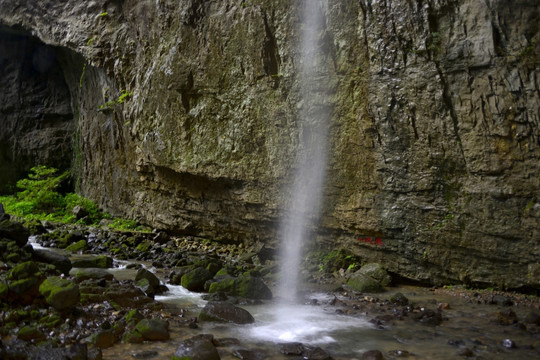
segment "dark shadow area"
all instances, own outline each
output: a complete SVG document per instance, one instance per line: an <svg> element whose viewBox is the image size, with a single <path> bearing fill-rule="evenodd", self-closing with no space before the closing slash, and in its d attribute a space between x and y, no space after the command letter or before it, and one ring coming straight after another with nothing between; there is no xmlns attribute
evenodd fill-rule
<svg viewBox="0 0 540 360"><path fill-rule="evenodd" d="M0 104L0 193L11 193L16 191L15 184L18 179L25 177L31 167L38 165L45 165L65 170L71 166L73 154L74 113L72 107L71 97L59 59L61 49L46 45L39 40L20 31L0 26L0 93L2 97Z"/></svg>

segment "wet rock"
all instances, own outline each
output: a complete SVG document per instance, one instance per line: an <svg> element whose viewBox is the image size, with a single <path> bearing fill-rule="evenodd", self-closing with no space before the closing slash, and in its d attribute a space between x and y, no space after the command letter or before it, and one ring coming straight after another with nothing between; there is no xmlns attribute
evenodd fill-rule
<svg viewBox="0 0 540 360"><path fill-rule="evenodd" d="M540 326L540 314L535 312L531 312L525 317L524 322L528 324L534 324Z"/></svg>
<svg viewBox="0 0 540 360"><path fill-rule="evenodd" d="M513 304L513 302L511 298L505 295L495 294L492 298L490 302L492 304L494 304L502 306L512 306Z"/></svg>
<svg viewBox="0 0 540 360"><path fill-rule="evenodd" d="M113 330L108 329L110 330L107 330L99 331L90 336L87 340L87 342L91 343L97 347L102 349L111 347L117 340Z"/></svg>
<svg viewBox="0 0 540 360"><path fill-rule="evenodd" d="M104 269L96 268L81 268L76 270L74 275L78 283L90 279L99 280L103 280L110 281L115 277L113 275Z"/></svg>
<svg viewBox="0 0 540 360"><path fill-rule="evenodd" d="M439 325L442 321L442 315L438 312L429 309L425 309L417 314L415 314L414 319L415 320L423 324L433 326Z"/></svg>
<svg viewBox="0 0 540 360"><path fill-rule="evenodd" d="M144 340L156 341L159 340L168 340L170 337L168 329L169 329L169 324L167 321L160 319L144 319L138 322L134 330L140 334Z"/></svg>
<svg viewBox="0 0 540 360"><path fill-rule="evenodd" d="M281 353L285 355L302 355L302 354L305 350L305 348L303 344L298 342L293 342L289 343L283 343L279 344L280 350Z"/></svg>
<svg viewBox="0 0 540 360"><path fill-rule="evenodd" d="M165 244L171 240L170 236L166 233L164 232L159 232L154 236L153 241L159 244Z"/></svg>
<svg viewBox="0 0 540 360"><path fill-rule="evenodd" d="M38 235L42 234L46 232L46 230L42 223L38 220L37 219L34 219L30 220L26 220L24 224L25 227L29 230L30 234L34 235Z"/></svg>
<svg viewBox="0 0 540 360"><path fill-rule="evenodd" d="M10 294L7 296L13 296L11 299L26 305L33 303L39 293L40 284L42 283L42 278L33 276L24 279L12 281L7 284Z"/></svg>
<svg viewBox="0 0 540 360"><path fill-rule="evenodd" d="M510 339L504 339L501 344L504 348L511 349L516 347L515 342Z"/></svg>
<svg viewBox="0 0 540 360"><path fill-rule="evenodd" d="M153 350L145 350L147 351L143 351L132 353L132 355L131 356L136 359L150 359L158 356L159 354L157 351Z"/></svg>
<svg viewBox="0 0 540 360"><path fill-rule="evenodd" d="M68 280L57 277L48 277L39 287L39 291L41 295L45 297L46 302L57 310L65 310L73 307L79 302L80 298L79 289L78 285Z"/></svg>
<svg viewBox="0 0 540 360"><path fill-rule="evenodd" d="M372 278L360 272L356 272L351 276L347 282L347 286L353 290L359 292L364 292L373 293L380 292L384 290L382 286L379 282Z"/></svg>
<svg viewBox="0 0 540 360"><path fill-rule="evenodd" d="M141 289L147 296L153 297L154 295L162 293L167 291L168 289L160 284L160 280L151 272L145 269L140 268L137 272L135 279L135 283L137 287Z"/></svg>
<svg viewBox="0 0 540 360"><path fill-rule="evenodd" d="M29 236L29 231L20 223L12 221L8 219L4 219L4 220L0 222L0 238L5 238L16 241L17 246L22 247L26 244Z"/></svg>
<svg viewBox="0 0 540 360"><path fill-rule="evenodd" d="M240 324L247 324L252 323L255 321L253 317L247 310L240 308L228 303L222 302L208 302L205 306L201 311L199 315L199 320L204 321L209 321L226 322Z"/></svg>
<svg viewBox="0 0 540 360"><path fill-rule="evenodd" d="M450 309L450 305L447 303L439 303L437 307L438 310L446 310Z"/></svg>
<svg viewBox="0 0 540 360"><path fill-rule="evenodd" d="M185 274L181 277L181 285L185 288L191 291L203 291L205 282L213 278L213 273L203 267L199 267Z"/></svg>
<svg viewBox="0 0 540 360"><path fill-rule="evenodd" d="M73 252L77 252L85 250L87 248L87 244L86 240L80 240L66 247L65 250Z"/></svg>
<svg viewBox="0 0 540 360"><path fill-rule="evenodd" d="M144 319L144 317L139 311L135 310L131 310L124 318L128 324L136 324L140 321Z"/></svg>
<svg viewBox="0 0 540 360"><path fill-rule="evenodd" d="M113 259L110 257L102 255L95 256L85 256L84 258L76 259L72 261L72 266L75 268L103 268L101 269L111 268L113 265Z"/></svg>
<svg viewBox="0 0 540 360"><path fill-rule="evenodd" d="M63 273L63 274L68 275L72 267L71 261L67 257L57 253L51 251L40 249L35 249L32 256L34 260L54 265L57 269Z"/></svg>
<svg viewBox="0 0 540 360"><path fill-rule="evenodd" d="M233 356L234 356L242 360L263 360L267 358L266 356L263 352L255 350L239 349L235 349L233 352Z"/></svg>
<svg viewBox="0 0 540 360"><path fill-rule="evenodd" d="M331 360L333 359L326 351L319 347L315 347L313 348L307 348L302 354L303 359L308 360Z"/></svg>
<svg viewBox="0 0 540 360"><path fill-rule="evenodd" d="M412 356L416 356L415 355L405 350L392 350L387 353L390 355L390 356L398 358L404 358Z"/></svg>
<svg viewBox="0 0 540 360"><path fill-rule="evenodd" d="M510 325L516 323L518 319L517 320L517 315L510 309L506 309L508 310L498 311L492 314L492 320L497 323L501 325Z"/></svg>
<svg viewBox="0 0 540 360"><path fill-rule="evenodd" d="M213 335L201 334L188 339L183 341L178 348L174 354L171 360L219 360L221 359L218 352L213 343Z"/></svg>
<svg viewBox="0 0 540 360"><path fill-rule="evenodd" d="M33 262L32 261L28 261L28 262L21 263L15 266L10 272L9 279L19 280L22 279L27 278L39 273L40 271L39 267Z"/></svg>
<svg viewBox="0 0 540 360"><path fill-rule="evenodd" d="M475 356L474 351L467 347L465 348L460 349L457 353L458 356L467 357L471 357Z"/></svg>
<svg viewBox="0 0 540 360"><path fill-rule="evenodd" d="M252 299L271 299L272 295L271 291L261 279L256 277L250 277L243 276L236 278L226 278L214 283L209 286L209 293L222 292L228 295L237 296Z"/></svg>
<svg viewBox="0 0 540 360"><path fill-rule="evenodd" d="M390 286L392 279L388 273L384 269L380 264L376 263L370 263L365 265L360 268L359 272L372 278L379 282L382 286L387 287L385 286Z"/></svg>
<svg viewBox="0 0 540 360"><path fill-rule="evenodd" d="M409 305L409 299L404 295L400 292L398 292L390 297L389 300L392 304L403 306L406 306L408 303Z"/></svg>
<svg viewBox="0 0 540 360"><path fill-rule="evenodd" d="M24 341L31 341L33 340L38 341L45 340L46 338L45 334L36 328L32 326L24 326L18 330L17 337L20 339Z"/></svg>
<svg viewBox="0 0 540 360"><path fill-rule="evenodd" d="M371 351L364 352L362 355L361 359L364 360L384 360L384 357L382 353L378 350L369 350Z"/></svg>
<svg viewBox="0 0 540 360"><path fill-rule="evenodd" d="M456 346L460 347L465 345L465 342L463 340L455 339L449 339L447 343L452 346Z"/></svg>
<svg viewBox="0 0 540 360"><path fill-rule="evenodd" d="M84 207L77 205L72 210L72 215L76 218L74 219L78 220L82 219L88 216L89 214L88 209L87 211Z"/></svg>

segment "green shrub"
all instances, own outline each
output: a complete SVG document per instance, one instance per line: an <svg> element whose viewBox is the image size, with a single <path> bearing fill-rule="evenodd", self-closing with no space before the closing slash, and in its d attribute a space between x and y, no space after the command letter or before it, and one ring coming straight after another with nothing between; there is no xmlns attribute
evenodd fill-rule
<svg viewBox="0 0 540 360"><path fill-rule="evenodd" d="M57 176L58 169L43 166L37 166L32 168L28 178L17 181L17 187L22 190L15 195L7 196L0 196L0 201L8 213L29 220L48 220L74 224L77 220L71 211L77 206L84 208L88 213L88 217L77 221L86 224L97 224L103 219L112 219L111 215L99 209L97 204L75 193L62 194L60 190L61 186L70 176L69 170ZM151 231L133 220L116 219L109 225L112 229L123 230Z"/></svg>

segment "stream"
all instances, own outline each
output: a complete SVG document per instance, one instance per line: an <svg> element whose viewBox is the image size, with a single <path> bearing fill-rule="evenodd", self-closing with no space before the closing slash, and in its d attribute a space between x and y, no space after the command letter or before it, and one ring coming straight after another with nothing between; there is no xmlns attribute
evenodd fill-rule
<svg viewBox="0 0 540 360"><path fill-rule="evenodd" d="M470 298L415 286L391 287L386 293L355 296L346 292L326 292L315 289L307 291L301 304L277 305L277 299L256 304L239 305L251 313L255 319L255 324L244 325L204 322L199 322L197 329L186 329L186 320L195 318L206 303L202 294L189 291L180 286L167 284L169 291L154 298L166 306L160 315L169 321L171 340L158 342L145 342L140 344L118 343L111 347L103 350L103 359L170 359L176 350L180 341L198 334L212 334L219 344L218 350L222 359L298 359L303 358L282 354L284 343L301 343L314 348L319 347L336 359L362 359L362 354L370 350L378 350L388 359L408 358L419 359L450 359L463 358L490 359L525 359L540 358L540 342L536 326L530 324L528 329L523 325L502 326L493 322L493 313L508 310L509 306L472 303ZM388 303L385 299L398 292L402 293L420 310L442 308L443 321L436 326L414 321L414 312L408 315L399 316L400 307ZM137 270L127 268L128 264L136 262L154 273L163 281L166 277L167 270L154 268L151 264L139 261L115 261L113 268L107 270L118 280L134 279ZM521 320L531 309L527 307L511 306L513 310ZM89 255L73 255L57 249L48 249L68 255L73 259ZM33 247L39 247L32 239Z"/></svg>

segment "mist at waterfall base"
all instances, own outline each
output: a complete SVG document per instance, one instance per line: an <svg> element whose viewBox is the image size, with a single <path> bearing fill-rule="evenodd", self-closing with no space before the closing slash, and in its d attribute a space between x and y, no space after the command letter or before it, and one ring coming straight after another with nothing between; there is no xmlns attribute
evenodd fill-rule
<svg viewBox="0 0 540 360"><path fill-rule="evenodd" d="M331 115L331 108L328 97L330 92L328 88L326 59L322 50L321 44L326 28L326 19L324 13L326 6L326 0L319 1L304 1L301 7L301 32L302 36L300 44L300 84L301 104L298 116L300 136L300 150L297 156L293 185L287 190L291 194L289 207L284 216L280 228L281 238L281 276L277 291L277 305L265 312L258 312L257 325L250 329L250 336L261 339L283 342L299 342L313 344L331 343L335 341L331 334L335 331L353 327L367 327L366 323L360 319L328 313L322 307L300 304L298 296L300 267L301 263L303 245L312 237L311 230L318 221L327 160L328 127Z"/></svg>

